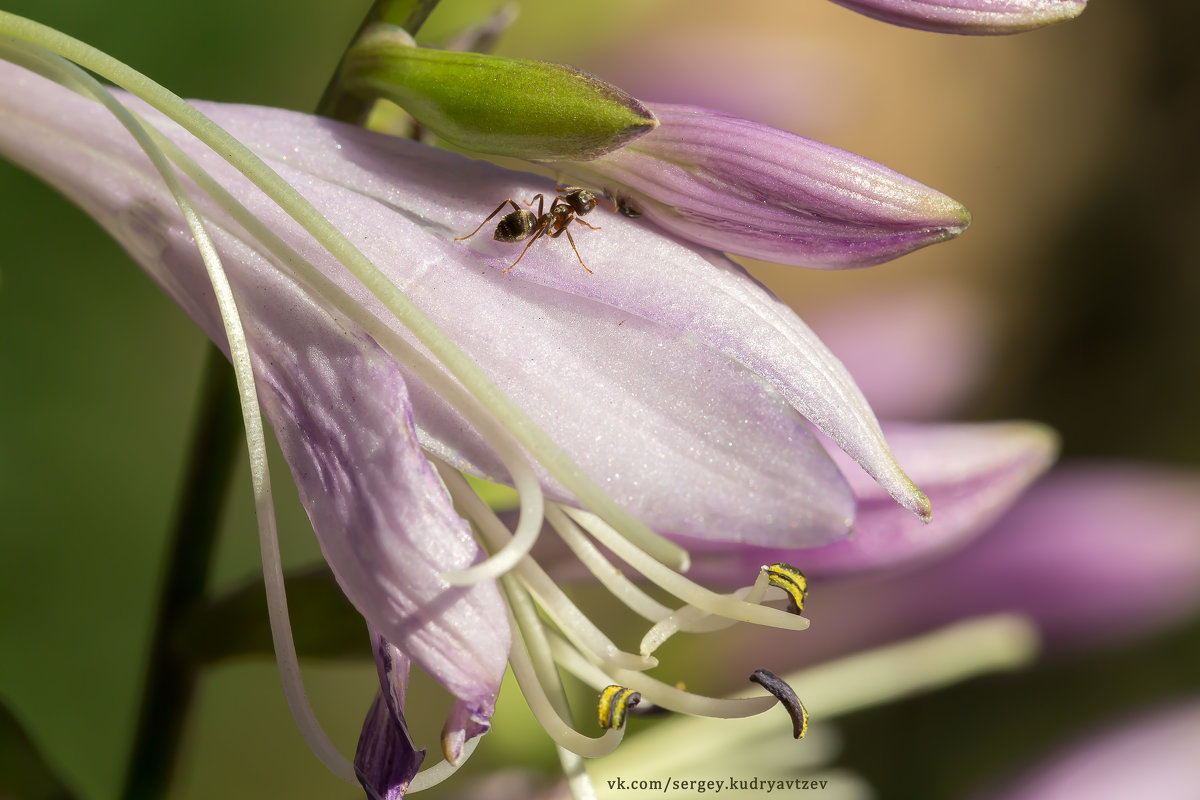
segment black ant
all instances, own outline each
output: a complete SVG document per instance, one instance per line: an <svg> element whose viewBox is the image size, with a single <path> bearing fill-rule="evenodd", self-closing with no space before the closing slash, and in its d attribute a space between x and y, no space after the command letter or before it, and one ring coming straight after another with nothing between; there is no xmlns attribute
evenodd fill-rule
<svg viewBox="0 0 1200 800"><path fill-rule="evenodd" d="M517 260L501 272L507 272L516 266L536 240L545 234L550 238L557 238L565 233L581 265L591 275L591 270L584 264L568 227L572 221L594 230L600 230L599 226L591 225L580 218L593 210L599 202L610 202L597 197L593 192L577 187L560 187L556 190L564 194L555 198L546 212L544 205L544 195L539 192L524 205L531 206L534 200L538 201L538 211L536 215L526 208L522 208L511 198L507 199L485 218L476 229L466 236L456 238L455 242L469 239L477 233L509 203L514 210L500 219L493 238L498 241L513 243L529 239L528 243Z"/></svg>

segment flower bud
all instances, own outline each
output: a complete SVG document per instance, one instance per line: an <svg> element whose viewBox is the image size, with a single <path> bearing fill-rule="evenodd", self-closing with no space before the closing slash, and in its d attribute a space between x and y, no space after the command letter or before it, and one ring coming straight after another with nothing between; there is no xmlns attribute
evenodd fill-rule
<svg viewBox="0 0 1200 800"><path fill-rule="evenodd" d="M1087 0L920 0L832 0L840 5L870 17L901 26L936 32L977 35L1011 34L1044 26L1076 17L1084 10Z"/></svg>
<svg viewBox="0 0 1200 800"><path fill-rule="evenodd" d="M418 47L402 29L380 25L367 32L346 54L342 76L344 89L360 96L387 99L400 105L421 124L451 145L476 152L538 160L589 160L621 147L657 126L653 114L635 98L592 75L565 65Z"/></svg>
<svg viewBox="0 0 1200 800"><path fill-rule="evenodd" d="M559 172L606 190L626 216L641 216L684 239L731 253L794 266L843 268L869 266L958 235L969 225L970 215L962 205L943 194L861 156L735 116L693 107L657 104L651 107L661 126L628 147L586 163L557 163Z"/></svg>

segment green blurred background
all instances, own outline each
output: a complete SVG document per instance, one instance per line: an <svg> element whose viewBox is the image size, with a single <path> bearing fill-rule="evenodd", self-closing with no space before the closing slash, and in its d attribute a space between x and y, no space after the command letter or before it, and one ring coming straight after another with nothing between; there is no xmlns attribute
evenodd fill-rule
<svg viewBox="0 0 1200 800"><path fill-rule="evenodd" d="M1077 22L999 40L942 37L888 27L828 4L789 1L629 0L576 4L529 0L498 52L577 64L649 100L710 102L728 82L771 123L877 159L965 202L976 218L965 237L872 270L836 274L752 264L755 273L804 314L865 294L936 285L962 287L985 302L998 330L997 366L967 417L1036 417L1063 431L1067 456L1138 458L1194 466L1199 462L1200 274L1196 249L1197 54L1190 41L1200 16L1193 2L1122 0L1095 3ZM132 730L167 526L177 494L205 346L197 331L95 225L53 192L7 163L0 163L0 692L79 797L116 797ZM1200 632L1194 627L1126 648L1052 665L1031 675L987 681L847 719L845 764L868 776L884 797L954 798L1089 723L1142 703L1199 688ZM248 0L179 4L133 0L9 0L6 9L67 31L134 66L184 96L311 110L367 3ZM360 797L324 771L307 750L286 711L272 661L224 665L205 676L174 795L181 798ZM312 702L334 741L349 752L376 686L372 663L306 664ZM502 701L497 732L487 737L471 767L553 763L553 751L516 700ZM244 464L222 532L217 579L231 586L260 571ZM281 464L276 470L285 563L305 565L320 555ZM449 30L496 5L482 0L445 0L428 30ZM446 701L436 695L420 703L413 726L434 747ZM989 735L997 718L1032 720L1023 737Z"/></svg>

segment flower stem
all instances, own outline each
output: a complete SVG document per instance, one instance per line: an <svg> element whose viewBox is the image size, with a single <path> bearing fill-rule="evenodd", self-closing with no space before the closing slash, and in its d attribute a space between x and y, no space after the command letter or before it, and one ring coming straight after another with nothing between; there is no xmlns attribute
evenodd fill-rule
<svg viewBox="0 0 1200 800"><path fill-rule="evenodd" d="M377 22L384 21L399 25L413 37L438 4L439 0L376 0L355 33L346 51L358 40L369 26ZM352 94L344 90L342 80L343 59L334 72L316 108L316 114L358 125L364 123L375 101Z"/></svg>
<svg viewBox="0 0 1200 800"><path fill-rule="evenodd" d="M176 756L199 670L176 654L171 638L182 616L204 596L215 549L222 500L229 485L241 439L242 424L233 372L220 350L209 345L201 390L200 403L190 445L189 463L171 537L144 687L138 726L122 794L123 800L154 800L167 796Z"/></svg>

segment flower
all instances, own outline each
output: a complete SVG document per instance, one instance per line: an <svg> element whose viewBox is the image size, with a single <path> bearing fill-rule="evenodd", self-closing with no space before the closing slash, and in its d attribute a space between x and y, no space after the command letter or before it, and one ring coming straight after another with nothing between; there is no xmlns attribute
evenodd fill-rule
<svg viewBox="0 0 1200 800"><path fill-rule="evenodd" d="M971 217L961 203L866 158L732 115L689 106L648 104L660 125L622 149L586 162L554 162L557 171L607 191L626 214L640 215L684 239L735 254L783 264L812 267L860 267L881 263L919 248L957 236L968 226Z"/></svg>
<svg viewBox="0 0 1200 800"><path fill-rule="evenodd" d="M1084 10L1087 0L832 0L834 2L868 16L894 24L928 31L963 34L1003 34L1016 33L1075 18Z"/></svg>
<svg viewBox="0 0 1200 800"><path fill-rule="evenodd" d="M1075 745L1005 788L980 795L991 800L1071 800L1084 797L1094 800L1116 800L1133 796L1153 797L1157 800L1188 800L1200 794L1200 771L1196 767L1196 754L1200 748L1200 701L1193 698L1173 707L1144 714L1141 718L1122 722Z"/></svg>
<svg viewBox="0 0 1200 800"><path fill-rule="evenodd" d="M619 731L592 740L556 721L547 652L590 680L614 675L659 705L695 713L754 714L776 701L768 695L732 702L700 698L642 675L655 659L619 650L523 553L540 525L543 489L551 522L594 569L605 571L603 556L579 534L578 525L689 605L708 612L800 630L807 621L784 612L704 591L659 562L686 564L686 555L628 514L661 531L701 539L799 547L838 541L848 534L854 513L852 489L808 424L849 452L912 515L928 518L929 502L896 464L871 412L846 372L791 311L719 255L688 248L612 213L580 240L594 275L547 239L511 272L512 251L502 243L457 240L501 197L521 198L550 188L534 179L320 118L273 109L195 104L265 159L325 217L350 236L393 283L482 367L495 386L472 395L418 349L437 337L416 338L392 312L380 284L364 285L242 174L155 111L128 101L158 132L160 144L192 180L187 186L232 285L265 412L274 427L327 560L345 594L366 618L380 666L381 694L365 724L357 772L383 797L411 778L413 746L403 734L401 654L432 674L457 697L441 739L447 764L461 761L471 738L486 730L501 675L509 659L550 735L563 746L590 755L612 749ZM142 151L105 108L21 69L0 64L1 152L53 184L93 215L216 342L226 345L226 332L194 235ZM514 536L466 487L455 468L516 483L527 506ZM479 530L495 554L487 561L452 499ZM566 639L547 638L533 602L556 623ZM509 656L510 610L522 635ZM520 411L494 395L495 387L520 401ZM635 599L659 619L672 611ZM561 451L530 432L545 429ZM594 490L587 475L603 482L607 496Z"/></svg>

